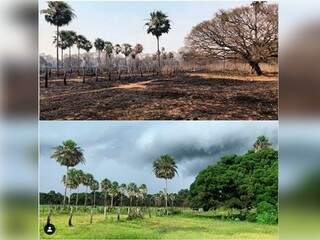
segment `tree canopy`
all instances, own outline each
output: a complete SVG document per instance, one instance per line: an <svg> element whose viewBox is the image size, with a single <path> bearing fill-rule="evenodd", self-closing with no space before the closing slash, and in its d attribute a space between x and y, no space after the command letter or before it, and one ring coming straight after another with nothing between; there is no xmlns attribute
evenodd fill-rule
<svg viewBox="0 0 320 240"><path fill-rule="evenodd" d="M199 208L203 208L204 210L215 209L219 207L246 209L256 208L260 203L265 202L272 205L276 210L278 202L278 152L268 145L262 148L257 151L250 150L243 155L232 155L222 157L216 164L208 166L207 168L200 172L190 187L190 200L193 207Z"/></svg>

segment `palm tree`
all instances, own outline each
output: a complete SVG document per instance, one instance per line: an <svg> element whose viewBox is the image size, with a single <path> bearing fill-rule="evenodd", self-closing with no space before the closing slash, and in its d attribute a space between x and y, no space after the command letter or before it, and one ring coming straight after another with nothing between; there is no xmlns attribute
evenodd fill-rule
<svg viewBox="0 0 320 240"><path fill-rule="evenodd" d="M92 179L90 186L91 191L93 191L94 198L93 199L93 207L97 206L95 205L96 199L96 193L95 195L96 191L100 190L99 189L99 182L94 179Z"/></svg>
<svg viewBox="0 0 320 240"><path fill-rule="evenodd" d="M135 183L129 183L127 187L127 191L130 201L130 208L132 205L132 198L135 196L137 187Z"/></svg>
<svg viewBox="0 0 320 240"><path fill-rule="evenodd" d="M264 136L259 136L253 146L254 153L255 152L257 152L263 149L268 148L272 145L269 142L268 138Z"/></svg>
<svg viewBox="0 0 320 240"><path fill-rule="evenodd" d="M58 43L56 47L56 54L57 66L56 64L57 70L57 74L58 76L59 68L59 63L58 65L59 59L59 50L58 52L59 44L59 27L63 26L64 25L68 25L76 15L74 13L72 8L66 3L62 1L48 1L48 8L46 9L41 10L41 13L44 14L45 20L52 25L56 26L56 33L57 43Z"/></svg>
<svg viewBox="0 0 320 240"><path fill-rule="evenodd" d="M128 73L129 71L127 63L127 58L132 52L132 46L130 44L126 43L124 43L123 45L122 43L121 50L122 54L124 54L125 58L125 63L127 70Z"/></svg>
<svg viewBox="0 0 320 240"><path fill-rule="evenodd" d="M104 193L105 198L104 201L106 207L106 199L112 184L111 185L111 181L108 179L106 178L102 180L100 184L101 188L101 189Z"/></svg>
<svg viewBox="0 0 320 240"><path fill-rule="evenodd" d="M100 56L101 52L104 48L105 43L102 39L98 38L97 38L94 43L94 45L96 49L98 52L98 64L99 68L101 64L101 60Z"/></svg>
<svg viewBox="0 0 320 240"><path fill-rule="evenodd" d="M106 66L108 70L109 74L109 80L111 80L111 58L113 51L113 46L111 42L107 41L105 43L104 49L106 53ZM109 65L108 62L108 58L109 60Z"/></svg>
<svg viewBox="0 0 320 240"><path fill-rule="evenodd" d="M144 184L142 184L138 189L139 197L141 199L141 203L143 206L145 196L147 193L147 186Z"/></svg>
<svg viewBox="0 0 320 240"><path fill-rule="evenodd" d="M155 11L150 13L150 17L145 25L147 26L147 33L150 34L150 33L156 37L157 41L157 48L158 62L159 72L161 67L160 62L160 56L159 39L162 34L167 33L168 33L171 27L170 22L171 21L167 18L169 17L161 11Z"/></svg>
<svg viewBox="0 0 320 240"><path fill-rule="evenodd" d="M87 52L88 56L88 62L89 60L89 56L90 58L89 52L92 48L93 47L90 41L86 41L86 42L83 47L83 49Z"/></svg>
<svg viewBox="0 0 320 240"><path fill-rule="evenodd" d="M70 70L72 68L71 55L71 50L72 46L76 43L77 37L77 36L76 32L72 31L67 31L67 46L69 49L69 66Z"/></svg>
<svg viewBox="0 0 320 240"><path fill-rule="evenodd" d="M160 158L154 161L153 165L153 169L155 174L157 178L161 178L165 179L165 205L167 209L168 201L167 180L173 178L177 172L177 166L175 162L174 158L167 154L165 155L160 156Z"/></svg>
<svg viewBox="0 0 320 240"><path fill-rule="evenodd" d="M83 175L82 184L86 187L85 196L85 202L84 204L86 207L87 203L87 198L88 186L89 188L91 184L94 179L92 174L88 173L87 173Z"/></svg>
<svg viewBox="0 0 320 240"><path fill-rule="evenodd" d="M59 32L59 37L60 41L58 43L58 39L55 35L54 38L53 43L57 45L61 50L61 66L64 67L64 60L63 51L68 48L68 31L65 31L63 30Z"/></svg>
<svg viewBox="0 0 320 240"><path fill-rule="evenodd" d="M114 181L114 183L113 181L111 187L109 191L109 195L111 196L111 208L113 207L114 197L118 195L119 191L119 186L118 182Z"/></svg>
<svg viewBox="0 0 320 240"><path fill-rule="evenodd" d="M73 167L80 163L85 163L85 159L83 153L83 151L80 146L77 145L74 141L69 139L65 141L60 145L54 148L54 151L51 157L55 159L61 165L66 166L66 182L68 182L68 173L69 167ZM67 186L65 186L65 190L63 204L65 207L66 196Z"/></svg>
<svg viewBox="0 0 320 240"><path fill-rule="evenodd" d="M122 208L123 202L123 195L125 195L127 191L127 187L125 183L123 183L119 186L120 198L120 204Z"/></svg>
<svg viewBox="0 0 320 240"><path fill-rule="evenodd" d="M62 181L65 186L70 189L68 204L70 207L71 199L71 190L73 189L77 189L79 187L80 183L80 178L79 171L73 168L68 170L68 180L66 175L63 175Z"/></svg>
<svg viewBox="0 0 320 240"><path fill-rule="evenodd" d="M78 66L78 73L79 75L80 63L80 49L84 49L84 47L86 43L88 40L82 35L77 35L76 41L75 41L78 51L77 61L78 65L77 68Z"/></svg>

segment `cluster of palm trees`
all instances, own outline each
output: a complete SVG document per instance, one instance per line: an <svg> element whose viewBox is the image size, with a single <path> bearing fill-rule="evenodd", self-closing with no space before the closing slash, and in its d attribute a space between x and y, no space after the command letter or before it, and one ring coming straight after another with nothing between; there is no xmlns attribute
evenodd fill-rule
<svg viewBox="0 0 320 240"><path fill-rule="evenodd" d="M80 49L84 49L88 53L91 49L93 47L91 42L82 35L77 35L75 31L65 30L60 31L60 27L67 25L76 17L73 10L70 5L62 1L48 1L48 9L44 9L40 12L44 15L46 21L55 26L57 30L54 38L54 42L57 51L56 62L57 76L59 73L59 47L61 50L61 61L64 68L63 59L63 51L68 48L69 50L69 70L72 71L71 67L71 50L72 46L76 45L78 50L78 56L77 61L78 73L79 75L80 61ZM101 53L105 50L106 62L106 66L109 58L109 64L112 54L118 56L121 52L125 58L125 65L129 73L129 68L127 63L127 59L130 55L133 60L143 51L143 46L139 43L134 46L127 43L111 45L113 44L98 37L93 44L98 54L98 67L101 68ZM158 58L158 73L160 72L161 64L161 55L159 43L159 39L164 33L168 33L171 27L170 22L167 15L160 11L155 11L150 13L150 17L145 24L147 33L156 37L157 41L157 52L155 56ZM173 58L173 54L171 52L168 56ZM138 61L135 61L135 68L138 64ZM110 77L110 67L109 69L109 79ZM97 67L96 71L98 71Z"/></svg>
<svg viewBox="0 0 320 240"><path fill-rule="evenodd" d="M66 167L66 174L61 178L65 188L64 194L63 205L64 207L66 204L67 192L69 188L70 194L68 201L69 207L71 203L71 191L77 189L75 205L78 206L78 195L80 186L82 185L86 188L84 205L87 206L87 201L88 187L93 193L93 197L92 206L95 206L95 194L100 188L104 195L104 203L106 207L108 202L106 202L108 195L110 198L110 207L114 207L114 201L115 197L120 196L120 206L123 206L123 197L125 196L129 198L130 202L130 208L133 204L134 199L135 201L134 206L145 206L146 204L144 200L148 191L147 186L143 184L139 186L132 182L128 184L120 184L116 181L113 182L106 178L99 183L92 174L76 169L75 166L86 163L82 148L77 143L70 139L62 142L62 144L55 147L51 157L57 161L61 165ZM165 179L165 186L164 193L159 192L159 197L165 197L165 206L168 207L168 189L167 184L168 180L173 178L177 172L177 166L173 157L167 154L161 156L153 162L153 170L157 178Z"/></svg>

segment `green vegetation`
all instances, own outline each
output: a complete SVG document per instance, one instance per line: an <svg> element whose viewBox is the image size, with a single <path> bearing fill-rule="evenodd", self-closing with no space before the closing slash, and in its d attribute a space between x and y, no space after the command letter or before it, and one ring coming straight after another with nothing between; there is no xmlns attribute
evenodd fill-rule
<svg viewBox="0 0 320 240"><path fill-rule="evenodd" d="M48 223L54 223L59 231L53 237L58 238L105 238L142 238L146 239L163 238L198 238L231 239L273 239L277 236L276 227L278 220L278 152L274 150L266 137L260 135L249 151L242 155L224 156L216 163L201 171L188 189L183 189L176 193L168 193L167 186L167 180L175 177L178 168L173 157L167 154L162 155L153 162L153 170L155 177L164 179L166 184L164 190L154 194L148 194L147 185L143 184L139 186L135 183L122 184L105 178L99 183L92 174L71 168L85 161L82 149L72 140L65 141L54 149L53 158L62 165L67 167L67 173L61 178L65 188L65 195L51 191L47 194L40 193L40 202L42 206L40 210L41 224ZM81 184L86 187L86 192L82 193L77 192L72 194L71 190L77 190ZM66 196L67 189L70 189L70 195ZM68 206L64 203L68 200ZM90 187L91 193L87 191Z"/></svg>
<svg viewBox="0 0 320 240"><path fill-rule="evenodd" d="M216 164L208 167L199 173L195 181L190 187L190 199L193 208L202 208L205 210L220 208L233 208L243 210L245 215L244 219L264 223L277 223L278 207L278 152L273 149L266 138L262 136L257 139L252 150L241 156L234 155L222 157L220 161Z"/></svg>
<svg viewBox="0 0 320 240"><path fill-rule="evenodd" d="M127 220L126 208L122 208L119 222L115 211L107 214L107 220L103 215L103 208L98 207L94 210L93 221L90 225L89 207L86 214L82 209L75 213L73 219L73 227L67 227L68 212L64 212L58 213L53 210L52 219L52 223L56 226L57 230L53 236L47 236L42 230L40 235L41 239L76 239L93 239L164 239L224 239L249 240L253 239L266 240L273 240L277 239L277 226L245 222L215 220L213 217L213 212L200 212L189 209L179 209L181 214L156 216L156 208L150 208L151 212L151 218L146 214L143 220ZM42 205L40 215L40 228L44 227L46 212L48 208Z"/></svg>

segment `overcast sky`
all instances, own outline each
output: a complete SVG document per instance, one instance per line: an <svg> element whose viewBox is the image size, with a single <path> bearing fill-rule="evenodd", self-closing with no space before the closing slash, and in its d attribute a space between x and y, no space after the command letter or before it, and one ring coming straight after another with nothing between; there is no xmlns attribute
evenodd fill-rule
<svg viewBox="0 0 320 240"><path fill-rule="evenodd" d="M175 51L184 46L184 40L188 33L191 31L192 27L205 20L211 19L219 9L228 9L251 3L251 1L189 1L185 2L181 1L142 1L132 2L120 1L116 2L108 1L67 1L71 6L77 16L68 26L64 26L60 29L72 30L87 37L92 42L98 37L116 44L129 43L133 45L140 42L144 47L144 53L154 53L156 46L156 39L154 36L147 34L144 25L151 11L160 10L167 14L170 18L172 27L169 34L165 34L160 38L161 44L168 51ZM52 43L56 28L45 21L44 16L40 14L39 19L39 53L45 53L55 56L55 47ZM39 10L47 8L46 1L39 1ZM77 52L74 46L73 53Z"/></svg>
<svg viewBox="0 0 320 240"><path fill-rule="evenodd" d="M178 167L178 176L168 183L170 191L176 192L183 188L188 188L194 180L197 173L207 166L216 162L222 155L231 154L240 154L246 152L252 145L258 135L266 135L275 146L277 146L277 133L278 123L274 121L225 121L191 122L185 121L179 122L165 121L127 121L40 121L40 191L45 192L52 190L63 192L63 186L61 182L61 177L66 171L65 167L59 165L55 160L50 158L54 147L60 144L67 139L73 139L83 148L86 161L86 165L78 165L77 168L92 173L99 182L104 178L121 183L135 182L139 185L143 183L147 184L149 192L153 193L163 189L165 182L156 178L152 171L152 162L162 154L171 154L176 160Z"/></svg>

